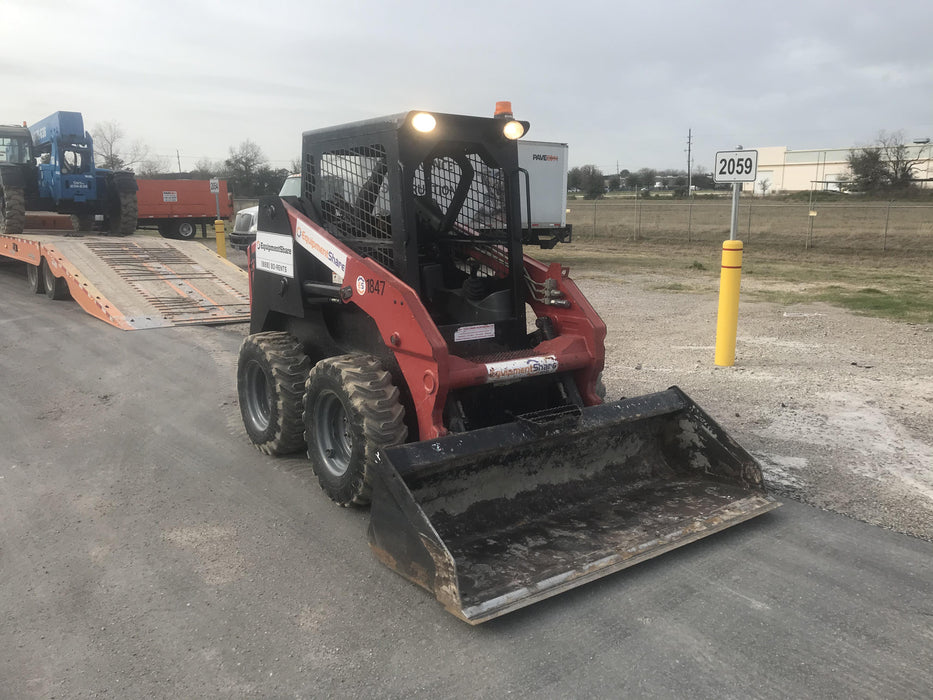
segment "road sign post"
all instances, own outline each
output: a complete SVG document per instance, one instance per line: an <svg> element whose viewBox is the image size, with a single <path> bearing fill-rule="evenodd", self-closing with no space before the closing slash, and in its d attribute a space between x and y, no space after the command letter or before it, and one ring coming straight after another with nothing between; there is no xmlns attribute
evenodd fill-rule
<svg viewBox="0 0 933 700"><path fill-rule="evenodd" d="M717 152L713 177L714 181L718 183L733 183L732 214L730 233L730 240L735 240L737 236L737 226L740 183L745 182L754 182L757 175L757 164L758 154L757 150L744 150L740 148L734 151Z"/></svg>
<svg viewBox="0 0 933 700"><path fill-rule="evenodd" d="M216 207L217 219L218 221L220 218L219 203L219 191L220 193L219 178L211 178L209 182L210 192L215 194L215 203Z"/></svg>
<svg viewBox="0 0 933 700"><path fill-rule="evenodd" d="M220 218L219 203L219 198L220 186L218 178L211 178L209 182L210 192L215 193L215 202L217 215L214 224L216 240L217 252L220 256L226 258L225 239L225 222Z"/></svg>
<svg viewBox="0 0 933 700"><path fill-rule="evenodd" d="M723 243L717 330L714 363L718 366L734 366L737 333L738 309L743 247L742 242L737 240L738 226L738 209L742 182L754 182L757 175L757 151L753 150L745 151L740 147L734 151L717 152L714 171L714 181L718 183L729 182L733 183L730 239Z"/></svg>

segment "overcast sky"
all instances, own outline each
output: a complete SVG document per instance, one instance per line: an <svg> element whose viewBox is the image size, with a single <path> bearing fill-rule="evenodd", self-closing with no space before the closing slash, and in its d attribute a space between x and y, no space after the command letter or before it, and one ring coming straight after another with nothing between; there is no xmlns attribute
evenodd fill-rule
<svg viewBox="0 0 933 700"><path fill-rule="evenodd" d="M130 140L139 139L175 170L177 150L184 171L201 159L224 160L246 138L258 143L273 166L286 167L299 156L301 131L415 109L491 116L496 100L512 100L515 115L532 123L528 139L569 142L571 165L595 164L608 174L619 168L686 168L687 129L692 129L694 164L711 168L716 150L782 145L795 149L867 145L882 131L903 131L906 141L933 136L933 4L932 0L800 2L664 2L411 0L3 0L0 69L5 88L0 123L33 122L57 110L82 111L88 131L98 122L117 122Z"/></svg>

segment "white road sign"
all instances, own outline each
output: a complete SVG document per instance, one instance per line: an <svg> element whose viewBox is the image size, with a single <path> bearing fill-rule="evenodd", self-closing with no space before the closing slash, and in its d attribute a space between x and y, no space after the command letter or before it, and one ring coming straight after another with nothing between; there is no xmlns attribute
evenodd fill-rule
<svg viewBox="0 0 933 700"><path fill-rule="evenodd" d="M220 190L219 179L217 178L213 178L209 180L210 193L218 194Z"/></svg>
<svg viewBox="0 0 933 700"><path fill-rule="evenodd" d="M743 150L739 151L716 152L713 180L718 183L752 182L756 180L758 150Z"/></svg>

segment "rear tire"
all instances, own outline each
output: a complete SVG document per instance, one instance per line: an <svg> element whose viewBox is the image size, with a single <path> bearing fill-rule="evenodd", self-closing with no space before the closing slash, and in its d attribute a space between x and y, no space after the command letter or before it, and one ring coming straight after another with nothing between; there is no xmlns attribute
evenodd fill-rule
<svg viewBox="0 0 933 700"><path fill-rule="evenodd" d="M42 294L44 291L43 275L39 266L26 263L26 274L28 287L34 294Z"/></svg>
<svg viewBox="0 0 933 700"><path fill-rule="evenodd" d="M182 220L178 222L175 227L174 233L174 237L183 240L191 240L197 237L197 225L191 222Z"/></svg>
<svg viewBox="0 0 933 700"><path fill-rule="evenodd" d="M23 189L17 188L0 186L0 234L9 235L22 235L25 225L25 198Z"/></svg>
<svg viewBox="0 0 933 700"><path fill-rule="evenodd" d="M380 448L403 443L408 435L404 420L404 410L399 400L399 391L377 358L367 355L344 355L323 360L317 363L308 377L304 405L304 421L309 460L322 488L332 500L342 506L369 504L371 497L370 470L376 453Z"/></svg>
<svg viewBox="0 0 933 700"><path fill-rule="evenodd" d="M64 300L69 298L70 296L66 280L60 277L56 277L50 268L44 257L41 263L41 275L45 293L48 298L52 300Z"/></svg>
<svg viewBox="0 0 933 700"><path fill-rule="evenodd" d="M247 434L255 446L266 455L283 455L299 451L305 447L302 419L302 400L311 362L294 336L284 332L267 332L247 336L240 347L237 374L237 385L241 414Z"/></svg>

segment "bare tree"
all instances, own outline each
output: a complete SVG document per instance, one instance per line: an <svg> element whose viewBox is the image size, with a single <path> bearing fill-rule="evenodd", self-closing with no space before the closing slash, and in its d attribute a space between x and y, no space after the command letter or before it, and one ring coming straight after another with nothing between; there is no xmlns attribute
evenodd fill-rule
<svg viewBox="0 0 933 700"><path fill-rule="evenodd" d="M909 148L904 143L904 135L902 131L895 132L890 134L883 131L879 134L877 142L884 159L888 164L890 184L893 188L906 188L912 184L914 168L922 161L919 157L911 158Z"/></svg>
<svg viewBox="0 0 933 700"><path fill-rule="evenodd" d="M138 174L144 177L151 178L163 173L167 173L170 167L168 162L164 157L154 156L152 158L148 158L140 162L136 170Z"/></svg>
<svg viewBox="0 0 933 700"><path fill-rule="evenodd" d="M213 161L208 158L201 158L196 163L191 175L201 178L219 177L224 171L224 163L217 161Z"/></svg>
<svg viewBox="0 0 933 700"><path fill-rule="evenodd" d="M259 176L260 171L268 170L267 160L261 148L253 141L247 139L236 149L230 147L230 156L224 163L226 176L234 191L241 196L252 196L262 191L266 184Z"/></svg>
<svg viewBox="0 0 933 700"><path fill-rule="evenodd" d="M886 190L901 190L909 188L913 182L915 168L922 161L919 150L915 157L911 157L910 148L904 144L904 135L901 131L890 133L881 131L874 145L861 147L850 151L848 161L850 177L858 191L875 192Z"/></svg>
<svg viewBox="0 0 933 700"><path fill-rule="evenodd" d="M131 169L149 159L149 148L139 140L132 142L129 146L125 146L126 135L121 126L116 122L111 121L96 124L91 132L93 137L96 164L100 167L116 170Z"/></svg>
<svg viewBox="0 0 933 700"><path fill-rule="evenodd" d="M771 183L770 179L764 178L760 179L757 184L761 192L762 196L764 196L768 193Z"/></svg>

